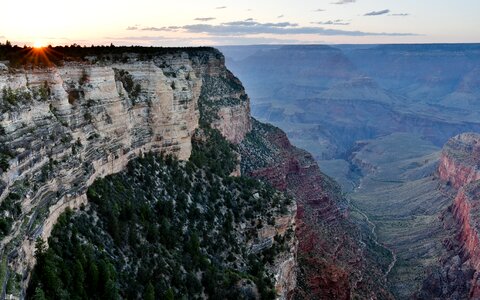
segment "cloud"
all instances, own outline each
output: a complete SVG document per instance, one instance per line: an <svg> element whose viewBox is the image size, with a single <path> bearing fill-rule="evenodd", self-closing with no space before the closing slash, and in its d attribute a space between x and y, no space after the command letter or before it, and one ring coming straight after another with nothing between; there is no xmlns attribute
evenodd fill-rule
<svg viewBox="0 0 480 300"><path fill-rule="evenodd" d="M336 2L332 2L331 4L341 5L346 4L354 3L357 1L355 0L340 0Z"/></svg>
<svg viewBox="0 0 480 300"><path fill-rule="evenodd" d="M270 44L297 44L304 43L306 42L296 39L284 39L265 37L243 37L239 38L211 37L209 39L213 45L247 45ZM319 40L314 43L326 43L323 41Z"/></svg>
<svg viewBox="0 0 480 300"><path fill-rule="evenodd" d="M283 13L282 15L277 16L277 18L283 18L284 17Z"/></svg>
<svg viewBox="0 0 480 300"><path fill-rule="evenodd" d="M131 36L115 37L111 37L107 36L103 38L105 39L112 40L131 40L142 41L161 40L172 39L172 38L161 36Z"/></svg>
<svg viewBox="0 0 480 300"><path fill-rule="evenodd" d="M325 25L350 25L350 22L348 20L344 20L338 19L337 20L333 20L317 22L312 22L312 24Z"/></svg>
<svg viewBox="0 0 480 300"><path fill-rule="evenodd" d="M248 18L243 21L249 22L247 21L254 21L254 19L252 18Z"/></svg>
<svg viewBox="0 0 480 300"><path fill-rule="evenodd" d="M143 31L168 31L167 28L168 27L146 27L141 29Z"/></svg>
<svg viewBox="0 0 480 300"><path fill-rule="evenodd" d="M138 30L138 27L136 26L129 26L125 29L128 30L130 31L131 30Z"/></svg>
<svg viewBox="0 0 480 300"><path fill-rule="evenodd" d="M155 27L146 27L139 29L140 31L181 32L195 34L205 34L211 37L237 37L251 35L263 35L267 34L274 35L308 35L331 36L415 36L419 34L411 33L398 33L353 31L347 30L331 29L315 26L300 26L295 23L286 22L268 23L262 23L247 19L248 20L227 22L214 25L201 23L181 26ZM333 20L326 23L316 23L324 25L343 25L339 23L348 23L344 20Z"/></svg>
<svg viewBox="0 0 480 300"><path fill-rule="evenodd" d="M179 26L169 26L167 27L145 27L138 30L145 31L176 31L182 28Z"/></svg>
<svg viewBox="0 0 480 300"><path fill-rule="evenodd" d="M268 23L246 22L241 21L237 22L231 22L218 25L200 24L185 25L181 27L182 30L191 33L201 33L213 36L233 36L256 35L263 34L286 35L298 35L305 34L331 36L412 36L417 35L412 33L394 33L353 31L332 29L328 29L321 27L300 27L296 24L292 24L287 22L283 23Z"/></svg>
<svg viewBox="0 0 480 300"><path fill-rule="evenodd" d="M326 10L322 9L318 9L314 10L314 12L323 12Z"/></svg>
<svg viewBox="0 0 480 300"><path fill-rule="evenodd" d="M224 6L219 6L221 7L216 7L216 9L225 9L228 7Z"/></svg>
<svg viewBox="0 0 480 300"><path fill-rule="evenodd" d="M213 17L197 17L199 18L196 18L193 20L205 22L211 21L217 19Z"/></svg>
<svg viewBox="0 0 480 300"><path fill-rule="evenodd" d="M388 16L396 16L405 17L411 15L408 13L397 13L395 14L391 14Z"/></svg>
<svg viewBox="0 0 480 300"><path fill-rule="evenodd" d="M199 45L243 45L266 44L295 44L304 43L303 41L295 39L283 39L271 37L214 37L194 37L186 39L161 36L132 36L110 37L106 36L104 39L119 45L139 44L150 45L173 46L184 45L188 46ZM318 40L313 43L325 43L324 41Z"/></svg>
<svg viewBox="0 0 480 300"><path fill-rule="evenodd" d="M386 10L376 11L369 12L365 14L363 15L365 16L375 16L387 14L391 11L388 9L384 9Z"/></svg>
<svg viewBox="0 0 480 300"><path fill-rule="evenodd" d="M258 26L279 27L295 27L299 25L295 23L286 22L272 23L261 23L257 22L248 19L244 21L236 21L223 23L220 25L233 26L242 26L251 27Z"/></svg>

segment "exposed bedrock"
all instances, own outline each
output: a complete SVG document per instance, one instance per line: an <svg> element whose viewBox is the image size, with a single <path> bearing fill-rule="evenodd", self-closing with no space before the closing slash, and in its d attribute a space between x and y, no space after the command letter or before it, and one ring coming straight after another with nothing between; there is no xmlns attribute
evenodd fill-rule
<svg viewBox="0 0 480 300"><path fill-rule="evenodd" d="M2 203L2 221L6 222L2 233L1 250L11 270L24 276L24 285L34 261L33 255L35 240L39 237L46 239L60 214L68 207L78 208L87 201L85 192L95 179L121 171L130 160L146 152L170 153L182 160L189 159L192 148L191 138L200 121L200 109L204 109L210 125L220 130L224 137L233 143L240 143L251 127L249 100L239 80L225 68L223 55L215 49L199 48L186 51L176 50L166 51L146 61L131 53L125 63L88 63L66 62L63 66L48 68L23 70L5 69L0 70L0 158L0 199Z"/></svg>
<svg viewBox="0 0 480 300"><path fill-rule="evenodd" d="M285 133L278 128L255 121L252 130L240 145L240 152L242 156L242 172L267 181L280 190L284 190L295 198L297 204L296 225L296 236L298 240L296 288L288 292L289 298L300 299L349 299L357 297L364 299L370 298L387 299L393 298L386 288L383 270L379 264L371 259L371 251L363 241L365 237L350 219L347 204L338 185L331 179L322 173L312 155L291 145Z"/></svg>
<svg viewBox="0 0 480 300"><path fill-rule="evenodd" d="M466 133L454 137L448 141L443 149L438 170L439 176L450 189L453 201L449 210L445 212L443 220L446 229L453 228L455 235L443 242L449 251L449 257L442 257L440 270L432 272L425 282L419 298L433 297L441 297L445 299L460 299L464 298L475 299L480 299L480 241L479 237L480 221L480 173L479 169L480 163L480 134Z"/></svg>

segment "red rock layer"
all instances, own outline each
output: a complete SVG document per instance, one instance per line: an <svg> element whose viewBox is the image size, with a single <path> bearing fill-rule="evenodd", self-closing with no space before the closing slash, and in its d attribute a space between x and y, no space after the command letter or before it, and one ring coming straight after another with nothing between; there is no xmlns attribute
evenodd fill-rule
<svg viewBox="0 0 480 300"><path fill-rule="evenodd" d="M449 184L458 192L453 202L452 209L453 215L457 224L458 233L456 238L459 243L458 255L468 260L475 273L472 281L469 295L470 299L480 299L480 247L479 228L478 224L480 220L480 172L479 168L480 158L480 135L469 133L467 134L462 134L451 139L445 146L443 150L438 169L440 179Z"/></svg>
<svg viewBox="0 0 480 300"><path fill-rule="evenodd" d="M361 244L357 229L348 220L347 206L336 183L322 173L314 159L310 154L291 145L285 133L278 129L272 129L267 133L265 138L268 144L275 149L275 161L252 171L248 175L266 180L278 189L286 191L295 197L297 204L296 227L296 236L298 240L297 258L299 269L297 273L297 287L288 298L303 299L349 299L355 296L376 299L376 296L385 299L391 299L390 295L376 280L383 277L381 271L375 267L369 265L365 258L365 249ZM371 275L366 275L367 267L376 279L372 279Z"/></svg>
<svg viewBox="0 0 480 300"><path fill-rule="evenodd" d="M476 170L475 166L470 165L466 165L463 163L454 159L444 152L441 157L439 166L438 170L441 181L448 182L456 189L459 189L464 186L474 181L480 180L480 170Z"/></svg>
<svg viewBox="0 0 480 300"><path fill-rule="evenodd" d="M472 215L472 211L478 208L478 202L472 201L471 196L466 193L462 188L458 193L454 201L453 208L453 214L457 221L460 228L458 238L462 246L462 251L470 257L470 260L475 269L480 270L480 243L478 231L474 224L476 216Z"/></svg>

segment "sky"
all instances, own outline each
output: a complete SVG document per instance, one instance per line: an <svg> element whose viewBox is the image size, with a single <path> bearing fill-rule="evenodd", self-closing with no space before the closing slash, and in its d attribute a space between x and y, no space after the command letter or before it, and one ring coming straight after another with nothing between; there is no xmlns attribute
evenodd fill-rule
<svg viewBox="0 0 480 300"><path fill-rule="evenodd" d="M265 0L167 0L75 0L0 0L0 43L8 39L15 44L24 45L43 44L62 45L76 43L82 45L100 44L169 46L275 44L335 44L390 43L463 43L480 42L480 0Z"/></svg>

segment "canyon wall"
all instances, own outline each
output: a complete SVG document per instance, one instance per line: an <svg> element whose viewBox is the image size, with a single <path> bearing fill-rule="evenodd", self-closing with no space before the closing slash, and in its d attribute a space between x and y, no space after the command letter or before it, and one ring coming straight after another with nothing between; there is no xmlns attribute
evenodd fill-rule
<svg viewBox="0 0 480 300"><path fill-rule="evenodd" d="M458 189L480 179L480 138L478 134L472 133L465 133L451 138L444 147L442 153L438 170L439 172L440 179L451 184L456 189Z"/></svg>
<svg viewBox="0 0 480 300"><path fill-rule="evenodd" d="M130 160L147 152L172 154L182 160L188 159L192 150L191 137L202 121L218 129L226 139L233 143L240 143L251 128L249 100L239 80L225 68L223 55L215 49L198 48L192 49L165 51L146 60L134 53L126 55L122 62L100 61L93 63L81 62L67 62L59 67L24 69L1 69L0 74L0 162L0 190L2 231L1 252L6 259L3 267L23 275L22 285L28 281L29 271L34 263L34 245L37 238L47 239L58 217L68 207L77 208L87 203L86 190L97 178L121 171Z"/></svg>
<svg viewBox="0 0 480 300"><path fill-rule="evenodd" d="M438 169L438 177L447 185L444 189L445 193L451 195L453 202L449 210L444 213L443 221L446 230L452 230L453 235L443 242L449 251L449 257L440 258L440 272L430 274L418 298L422 299L433 296L445 299L457 299L461 298L480 299L480 202L480 134L466 133L451 138L443 148Z"/></svg>
<svg viewBox="0 0 480 300"><path fill-rule="evenodd" d="M480 245L479 234L480 208L479 204L480 196L480 135L473 133L465 133L450 139L444 148L439 167L439 172L440 178L453 186L458 192L454 200L452 208L453 215L457 225L457 234L456 238L459 243L458 250L459 256L468 263L474 273L470 283L468 284L469 290L469 299L480 299Z"/></svg>
<svg viewBox="0 0 480 300"><path fill-rule="evenodd" d="M339 299L366 298L392 299L392 295L387 290L383 267L371 259L372 253L366 242L371 243L352 222L349 216L348 206L338 185L331 179L322 173L311 154L292 145L284 132L273 126L254 121L252 130L240 145L242 173L265 180L278 189L283 190L295 198L297 204L296 225L297 250L296 285L294 289L288 291L288 298L301 299Z"/></svg>

